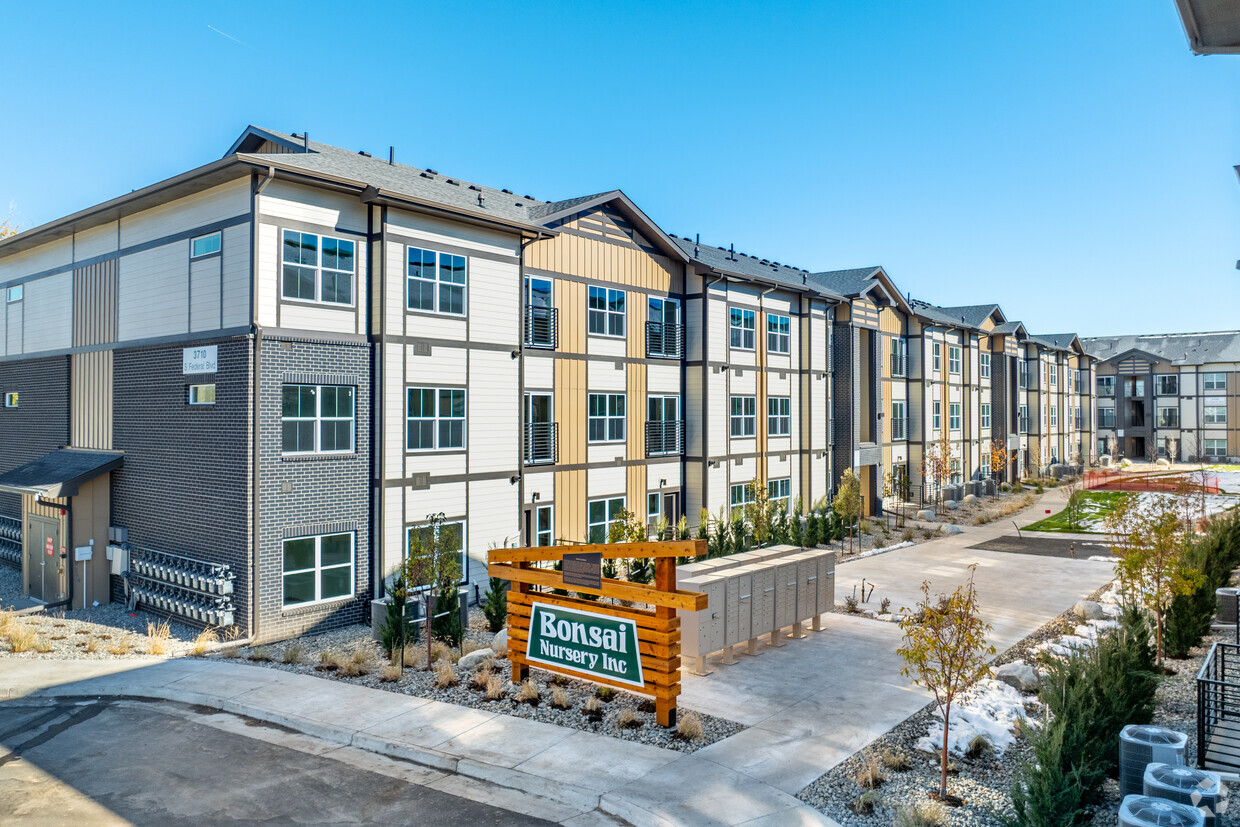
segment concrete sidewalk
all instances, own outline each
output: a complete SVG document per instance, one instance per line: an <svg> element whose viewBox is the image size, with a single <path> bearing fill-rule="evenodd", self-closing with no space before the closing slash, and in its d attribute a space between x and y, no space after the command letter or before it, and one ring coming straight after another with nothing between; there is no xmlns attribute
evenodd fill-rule
<svg viewBox="0 0 1240 827"><path fill-rule="evenodd" d="M703 757L551 725L415 697L261 667L198 659L82 661L4 659L0 661L0 697L133 696L201 705L275 724L333 743L355 747L546 798L571 808L585 818L596 810L638 825L699 824L834 824L780 789Z"/></svg>

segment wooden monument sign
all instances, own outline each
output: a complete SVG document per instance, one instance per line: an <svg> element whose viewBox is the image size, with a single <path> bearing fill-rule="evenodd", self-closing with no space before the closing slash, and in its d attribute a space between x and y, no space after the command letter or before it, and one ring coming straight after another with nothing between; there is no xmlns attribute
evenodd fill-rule
<svg viewBox="0 0 1240 827"><path fill-rule="evenodd" d="M676 557L706 555L706 540L491 549L489 576L511 581L508 597L508 657L511 662L513 683L527 679L531 663L550 671L654 696L658 723L664 726L675 725L677 697L680 692L680 622L676 610L699 611L708 607L706 594L676 590ZM588 570L603 559L654 559L654 585L602 578ZM550 593L549 589L559 589L652 606L648 610ZM564 562L568 556L568 573L530 566L538 562Z"/></svg>

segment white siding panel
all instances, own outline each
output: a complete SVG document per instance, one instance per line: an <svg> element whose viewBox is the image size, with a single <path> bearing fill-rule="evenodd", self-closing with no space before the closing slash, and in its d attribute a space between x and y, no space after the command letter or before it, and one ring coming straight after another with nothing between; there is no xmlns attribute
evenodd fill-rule
<svg viewBox="0 0 1240 827"><path fill-rule="evenodd" d="M381 559L380 566L385 578L401 560L404 552L404 516L402 512L402 490L398 488L383 488L384 508L383 546L380 555Z"/></svg>
<svg viewBox="0 0 1240 827"><path fill-rule="evenodd" d="M258 289L258 305L256 312L259 324L268 327L275 327L277 323L277 307L279 300L280 281L278 228L273 225L260 223L259 230L257 267Z"/></svg>
<svg viewBox="0 0 1240 827"><path fill-rule="evenodd" d="M469 374L469 394L467 400L468 441L471 472L514 470L519 466L518 388L517 363L508 353L475 350L470 353ZM515 503L517 494L512 493L509 498Z"/></svg>
<svg viewBox="0 0 1240 827"><path fill-rule="evenodd" d="M613 463L617 457L624 457L627 450L625 442L609 442L607 443L590 443L587 447L587 462L592 463Z"/></svg>
<svg viewBox="0 0 1240 827"><path fill-rule="evenodd" d="M6 306L6 329L5 334L6 340L5 355L17 355L22 353L22 348L24 309L24 302L15 302Z"/></svg>
<svg viewBox="0 0 1240 827"><path fill-rule="evenodd" d="M701 312L702 301L698 299L691 299L686 302L685 309L685 322L686 350L687 358L692 361L700 361L703 341L703 334Z"/></svg>
<svg viewBox="0 0 1240 827"><path fill-rule="evenodd" d="M403 470L405 451L405 382L402 373L403 366L400 348L389 348L385 350L383 383L385 396L384 454L387 478L401 478Z"/></svg>
<svg viewBox="0 0 1240 827"><path fill-rule="evenodd" d="M471 339L476 341L517 345L519 334L520 290L520 273L515 263L505 263L479 258L470 258L468 268L468 307Z"/></svg>
<svg viewBox="0 0 1240 827"><path fill-rule="evenodd" d="M0 292L0 356L6 355L8 350L7 345L7 318L10 311L5 302L2 289ZM16 314L20 314L20 309L16 307L16 302L11 311Z"/></svg>
<svg viewBox="0 0 1240 827"><path fill-rule="evenodd" d="M430 451L428 452L413 452L405 454L405 476L411 476L418 473L429 473L432 477L447 476L456 476L465 474L467 470L467 456L463 453L446 454Z"/></svg>
<svg viewBox="0 0 1240 827"><path fill-rule="evenodd" d="M388 228L405 236L424 242L428 247L443 244L474 249L495 254L516 256L519 251L519 240L516 235L480 227L456 223L449 220L403 212L395 209L390 209L388 215Z"/></svg>
<svg viewBox="0 0 1240 827"><path fill-rule="evenodd" d="M680 394L680 370L677 362L670 362L666 364L652 364L647 367L647 386L650 393ZM690 368L688 372L697 372L700 368Z"/></svg>
<svg viewBox="0 0 1240 827"><path fill-rule="evenodd" d="M530 358L525 360L525 387L527 391L534 390L552 390L554 386L554 360L549 358Z"/></svg>
<svg viewBox="0 0 1240 827"><path fill-rule="evenodd" d="M587 336L587 352L592 355L598 355L612 357L622 357L626 355L627 342L625 338L596 336ZM629 318L626 323L631 324L633 320ZM567 312L566 308L560 312Z"/></svg>
<svg viewBox="0 0 1240 827"><path fill-rule="evenodd" d="M702 439L704 429L702 419L702 379L700 367L692 367L687 371L686 380L687 397L683 405L684 417L686 424L686 454L693 456L701 456L703 450Z"/></svg>
<svg viewBox="0 0 1240 827"><path fill-rule="evenodd" d="M533 494L537 493L539 496L538 505L545 505L554 502L555 478L554 472L546 472L536 473L526 472L524 484L527 502L533 504Z"/></svg>
<svg viewBox="0 0 1240 827"><path fill-rule="evenodd" d="M626 392L626 381L627 371L623 369L617 370L614 363L606 362L590 361L587 366L587 386L590 392Z"/></svg>
<svg viewBox="0 0 1240 827"><path fill-rule="evenodd" d="M651 462L646 467L647 489L652 492L660 489L660 480L666 480L665 488L675 488L681 485L680 472L680 464L676 462Z"/></svg>
<svg viewBox="0 0 1240 827"><path fill-rule="evenodd" d="M23 252L10 255L0 258L0 283L6 282L72 263L72 239L66 238L47 243Z"/></svg>
<svg viewBox="0 0 1240 827"><path fill-rule="evenodd" d="M153 208L121 219L120 236L122 249L248 213L250 208L249 180L248 176ZM188 244L180 242L180 251L188 257Z"/></svg>
<svg viewBox="0 0 1240 827"><path fill-rule="evenodd" d="M251 225L247 223L224 230L222 242L222 289L223 323L225 327L248 325L250 318L250 265Z"/></svg>
<svg viewBox="0 0 1240 827"><path fill-rule="evenodd" d="M173 243L120 258L119 264L118 303L118 341L184 333L188 323L188 249L183 243Z"/></svg>
<svg viewBox="0 0 1240 827"><path fill-rule="evenodd" d="M356 311L352 308L338 308L325 305L314 305L281 303L279 327L288 329L322 331L341 333L353 333L357 330Z"/></svg>
<svg viewBox="0 0 1240 827"><path fill-rule="evenodd" d="M74 253L74 261L81 262L102 255L116 252L118 248L118 238L119 234L117 222L113 221L97 227L75 233L73 241Z"/></svg>
<svg viewBox="0 0 1240 827"><path fill-rule="evenodd" d="M410 489L407 494L405 517L405 524L426 524L428 515L443 513L450 519L466 515L466 484L462 482L433 484L429 489L416 490Z"/></svg>
<svg viewBox="0 0 1240 827"><path fill-rule="evenodd" d="M24 309L23 352L30 353L72 347L72 272L67 273L31 282L24 287Z"/></svg>
<svg viewBox="0 0 1240 827"><path fill-rule="evenodd" d="M221 259L216 257L198 261L192 261L190 265L190 332L219 329L220 323L221 269Z"/></svg>
<svg viewBox="0 0 1240 827"><path fill-rule="evenodd" d="M262 216L277 219L287 219L320 227L322 232L330 233L338 228L362 232L367 230L365 206L353 197L314 187L308 187L277 179L267 186L259 197L258 209Z"/></svg>
<svg viewBox="0 0 1240 827"><path fill-rule="evenodd" d="M609 468L591 469L587 472L587 483L588 499L594 499L606 496L626 495L627 469L622 466ZM631 503L626 501L626 507L632 509L644 509L644 503Z"/></svg>
<svg viewBox="0 0 1240 827"><path fill-rule="evenodd" d="M466 374L467 349L454 347L433 347L431 356L414 356L414 346L406 345L406 380L410 385L433 386L443 385L458 386L463 385ZM486 404L486 397L480 392L479 404ZM473 404L475 400L471 399L467 402Z"/></svg>
<svg viewBox="0 0 1240 827"><path fill-rule="evenodd" d="M506 479L474 481L469 483L469 499L471 507L468 544L471 557L483 563L479 568L485 570L488 548L518 545L520 536L520 519L517 487Z"/></svg>

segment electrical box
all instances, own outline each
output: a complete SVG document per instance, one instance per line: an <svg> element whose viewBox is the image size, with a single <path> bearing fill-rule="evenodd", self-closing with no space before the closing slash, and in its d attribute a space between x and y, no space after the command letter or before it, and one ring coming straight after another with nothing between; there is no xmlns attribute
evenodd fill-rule
<svg viewBox="0 0 1240 827"><path fill-rule="evenodd" d="M110 574L119 576L129 570L129 554L128 550L122 547L114 545L109 545L106 550L108 558L111 562Z"/></svg>
<svg viewBox="0 0 1240 827"><path fill-rule="evenodd" d="M117 526L109 526L109 542L113 544L120 545L127 543L128 539L128 529Z"/></svg>

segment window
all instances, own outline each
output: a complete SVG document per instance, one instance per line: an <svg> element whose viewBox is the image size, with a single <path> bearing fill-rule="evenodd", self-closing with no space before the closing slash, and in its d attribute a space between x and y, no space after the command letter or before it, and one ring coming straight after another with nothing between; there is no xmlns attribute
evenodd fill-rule
<svg viewBox="0 0 1240 827"><path fill-rule="evenodd" d="M731 396L730 401L730 436L735 437L747 437L755 435L756 423L756 398L752 396Z"/></svg>
<svg viewBox="0 0 1240 827"><path fill-rule="evenodd" d="M619 497L589 501L587 506L588 526L588 543L602 543L607 542L611 524L621 521L621 516L625 509L625 497Z"/></svg>
<svg viewBox="0 0 1240 827"><path fill-rule="evenodd" d="M949 430L960 430L962 425L961 407L961 403L949 403Z"/></svg>
<svg viewBox="0 0 1240 827"><path fill-rule="evenodd" d="M536 513L535 538L535 545L542 547L553 545L553 505L537 506Z"/></svg>
<svg viewBox="0 0 1240 827"><path fill-rule="evenodd" d="M1226 375L1223 373L1205 373L1203 376L1203 389L1208 391L1211 390L1226 391Z"/></svg>
<svg viewBox="0 0 1240 827"><path fill-rule="evenodd" d="M425 450L463 448L465 440L466 391L462 389L418 388L407 388L407 450Z"/></svg>
<svg viewBox="0 0 1240 827"><path fill-rule="evenodd" d="M1028 405L1019 405L1018 424L1020 433L1027 433L1029 428L1029 420Z"/></svg>
<svg viewBox="0 0 1240 827"><path fill-rule="evenodd" d="M1164 428L1173 427L1178 427L1178 408L1172 407L1161 407L1157 409L1157 427Z"/></svg>
<svg viewBox="0 0 1240 827"><path fill-rule="evenodd" d="M932 428L937 431L941 428L941 403L935 400L932 404Z"/></svg>
<svg viewBox="0 0 1240 827"><path fill-rule="evenodd" d="M650 296L648 299L647 356L681 357L683 349L683 332L680 320L680 300Z"/></svg>
<svg viewBox="0 0 1240 827"><path fill-rule="evenodd" d="M1227 411L1225 406L1204 406L1204 423L1208 425L1211 424L1227 424Z"/></svg>
<svg viewBox="0 0 1240 827"><path fill-rule="evenodd" d="M354 451L354 387L341 386L284 385L282 391L282 449L284 453L345 453Z"/></svg>
<svg viewBox="0 0 1240 827"><path fill-rule="evenodd" d="M660 495L657 493L648 493L648 516L651 520L655 520L659 517L660 511Z"/></svg>
<svg viewBox="0 0 1240 827"><path fill-rule="evenodd" d="M422 249L410 246L407 250L407 309L455 315L465 315L465 289L467 273L467 257Z"/></svg>
<svg viewBox="0 0 1240 827"><path fill-rule="evenodd" d="M979 412L980 420L980 427L983 429L987 429L991 428L991 403L981 403Z"/></svg>
<svg viewBox="0 0 1240 827"><path fill-rule="evenodd" d="M957 375L961 374L961 348L958 346L949 346L948 351L949 373Z"/></svg>
<svg viewBox="0 0 1240 827"><path fill-rule="evenodd" d="M465 525L462 521L440 522L438 540L440 548L457 552L459 556L459 564L461 576L459 583L466 583L469 578L469 560L465 550ZM424 547L430 545L432 539L431 532L435 529L430 525L408 526L406 541L406 557L413 544L416 537Z"/></svg>
<svg viewBox="0 0 1240 827"><path fill-rule="evenodd" d="M891 375L895 377L902 377L906 375L907 365L907 341L901 338L892 337L891 342Z"/></svg>
<svg viewBox="0 0 1240 827"><path fill-rule="evenodd" d="M891 404L891 438L895 440L907 439L906 402L902 400L894 400Z"/></svg>
<svg viewBox="0 0 1240 827"><path fill-rule="evenodd" d="M1140 378L1129 378L1124 380L1124 395L1129 398L1134 398L1143 397L1145 393L1144 388L1144 379Z"/></svg>
<svg viewBox="0 0 1240 827"><path fill-rule="evenodd" d="M1098 407L1098 427L1103 428L1114 428L1116 420L1116 409L1113 407Z"/></svg>
<svg viewBox="0 0 1240 827"><path fill-rule="evenodd" d="M937 372L941 370L941 344L938 342L933 342L933 370Z"/></svg>
<svg viewBox="0 0 1240 827"><path fill-rule="evenodd" d="M1222 458L1227 456L1227 445L1225 439L1205 439L1205 455L1208 457Z"/></svg>
<svg viewBox="0 0 1240 827"><path fill-rule="evenodd" d="M768 501L782 503L786 511L789 504L790 496L790 478L781 478L768 480Z"/></svg>
<svg viewBox="0 0 1240 827"><path fill-rule="evenodd" d="M4 406L7 408L19 408L19 392L11 392L5 394L4 401Z"/></svg>
<svg viewBox="0 0 1240 827"><path fill-rule="evenodd" d="M216 389L214 384L203 384L201 385L190 385L188 391L188 404L193 405L214 405L216 397Z"/></svg>
<svg viewBox="0 0 1240 827"><path fill-rule="evenodd" d="M1115 376L1098 376L1096 381L1097 387L1097 396L1115 396Z"/></svg>
<svg viewBox="0 0 1240 827"><path fill-rule="evenodd" d="M23 285L16 285L8 288L7 293L7 302L14 302L21 301L23 297Z"/></svg>
<svg viewBox="0 0 1240 827"><path fill-rule="evenodd" d="M294 538L283 540L283 593L282 604L285 608L353 596L353 555L354 533L337 534Z"/></svg>
<svg viewBox="0 0 1240 827"><path fill-rule="evenodd" d="M588 442L616 442L625 440L626 394L588 394Z"/></svg>
<svg viewBox="0 0 1240 827"><path fill-rule="evenodd" d="M981 378L990 378L991 374L991 354L983 352L979 354L980 363L979 368Z"/></svg>
<svg viewBox="0 0 1240 827"><path fill-rule="evenodd" d="M1018 387L1023 389L1028 387L1029 367L1028 362L1022 359L1023 360L1018 361Z"/></svg>
<svg viewBox="0 0 1240 827"><path fill-rule="evenodd" d="M1173 396L1178 394L1178 375L1160 375L1155 377L1155 394L1161 396Z"/></svg>
<svg viewBox="0 0 1240 827"><path fill-rule="evenodd" d="M349 305L353 302L352 286L354 267L354 242L307 233L285 230L283 234L283 297L287 299Z"/></svg>
<svg viewBox="0 0 1240 827"><path fill-rule="evenodd" d="M745 310L738 308L730 308L729 313L729 343L732 348L751 350L755 349L755 327L756 313L752 310Z"/></svg>
<svg viewBox="0 0 1240 827"><path fill-rule="evenodd" d="M790 397L768 397L768 436L790 436Z"/></svg>
<svg viewBox="0 0 1240 827"><path fill-rule="evenodd" d="M753 492L751 488L748 484L734 484L730 486L730 505L733 512L746 506L754 502Z"/></svg>
<svg viewBox="0 0 1240 827"><path fill-rule="evenodd" d="M790 316L768 314L767 318L768 336L767 346L769 353L790 354Z"/></svg>
<svg viewBox="0 0 1240 827"><path fill-rule="evenodd" d="M211 234L195 238L191 240L191 258L195 258L220 252L221 248L221 232L216 232Z"/></svg>
<svg viewBox="0 0 1240 827"><path fill-rule="evenodd" d="M1057 388L1058 382L1058 366L1054 364L1048 365L1049 385Z"/></svg>
<svg viewBox="0 0 1240 827"><path fill-rule="evenodd" d="M1049 408L1050 422L1051 427L1058 427L1058 413L1059 409L1058 406L1052 406Z"/></svg>
<svg viewBox="0 0 1240 827"><path fill-rule="evenodd" d="M588 332L592 334L621 337L625 336L625 300L626 296L624 291L592 286L589 287L588 308Z"/></svg>

